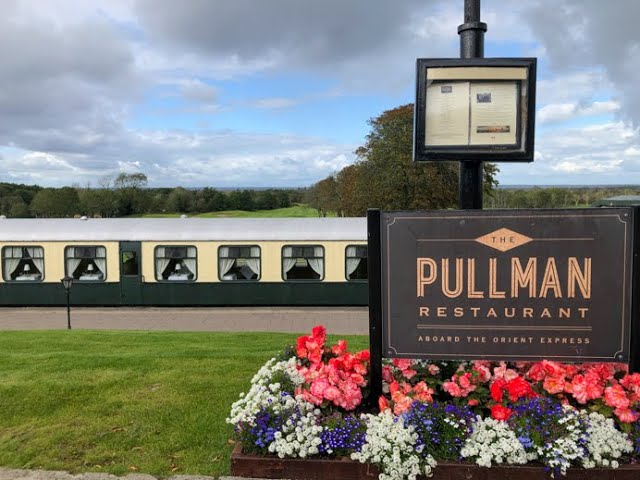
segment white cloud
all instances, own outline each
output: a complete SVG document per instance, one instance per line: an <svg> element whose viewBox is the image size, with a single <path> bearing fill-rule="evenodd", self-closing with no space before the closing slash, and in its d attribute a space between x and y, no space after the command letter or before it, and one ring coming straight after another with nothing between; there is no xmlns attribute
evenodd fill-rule
<svg viewBox="0 0 640 480"><path fill-rule="evenodd" d="M621 184L640 183L640 157L633 154L640 151L640 135L637 129L621 121L592 126L568 128L564 127L545 132L537 137L535 157L532 164L509 165L501 164L499 178L502 184Z"/></svg>
<svg viewBox="0 0 640 480"><path fill-rule="evenodd" d="M620 109L620 103L613 101L597 101L587 105L576 103L553 104L547 105L540 109L537 114L537 118L540 123L551 123L565 121L581 117L586 117L618 112Z"/></svg>

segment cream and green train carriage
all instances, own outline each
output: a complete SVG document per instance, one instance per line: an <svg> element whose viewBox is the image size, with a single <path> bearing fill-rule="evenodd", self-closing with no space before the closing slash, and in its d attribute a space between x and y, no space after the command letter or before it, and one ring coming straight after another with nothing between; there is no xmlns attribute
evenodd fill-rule
<svg viewBox="0 0 640 480"><path fill-rule="evenodd" d="M73 277L72 304L78 305L367 305L367 275L366 218L212 219L187 218L173 219L0 219L0 244L2 260L2 277L0 285L0 305L62 305L67 301L60 280L67 275Z"/></svg>

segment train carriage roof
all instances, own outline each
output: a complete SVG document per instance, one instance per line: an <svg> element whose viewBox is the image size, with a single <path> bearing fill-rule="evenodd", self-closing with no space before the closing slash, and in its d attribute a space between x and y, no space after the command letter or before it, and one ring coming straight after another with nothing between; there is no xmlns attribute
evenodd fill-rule
<svg viewBox="0 0 640 480"><path fill-rule="evenodd" d="M363 241L367 241L366 218L249 218L245 219L229 218L138 218L92 219L0 219L0 242L73 241L91 242L96 241L234 241Z"/></svg>

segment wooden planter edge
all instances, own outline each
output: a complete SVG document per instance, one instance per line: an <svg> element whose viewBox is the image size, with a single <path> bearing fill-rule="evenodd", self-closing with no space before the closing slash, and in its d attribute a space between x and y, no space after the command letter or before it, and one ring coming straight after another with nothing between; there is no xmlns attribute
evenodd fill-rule
<svg viewBox="0 0 640 480"><path fill-rule="evenodd" d="M378 478L379 471L376 465L364 464L345 458L283 458L243 453L241 444L236 444L231 456L231 475L241 477L298 480L373 480ZM433 471L433 480L549 480L550 472L543 467L534 465L514 466L496 466L489 468L482 467L469 463L447 462L442 461ZM558 479L573 480L640 480L640 464L625 464L616 469L597 468L591 469L573 468L568 471L566 477L557 476Z"/></svg>

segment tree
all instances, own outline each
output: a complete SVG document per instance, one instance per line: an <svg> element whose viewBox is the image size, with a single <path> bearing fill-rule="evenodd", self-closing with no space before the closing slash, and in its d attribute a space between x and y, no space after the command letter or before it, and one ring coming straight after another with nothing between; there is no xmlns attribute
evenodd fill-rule
<svg viewBox="0 0 640 480"><path fill-rule="evenodd" d="M166 207L168 211L180 213L187 213L193 211L194 199L194 195L192 191L187 190L182 187L176 187L170 192L166 202Z"/></svg>
<svg viewBox="0 0 640 480"><path fill-rule="evenodd" d="M88 216L109 217L113 217L117 215L119 208L119 199L115 191L108 189L92 189L88 188L80 191L79 196L83 213Z"/></svg>
<svg viewBox="0 0 640 480"><path fill-rule="evenodd" d="M417 163L412 161L413 119L413 104L408 104L384 112L379 116L370 120L371 130L366 139L366 143L356 151L361 172L357 182L357 190L366 200L366 206L389 210L440 209L458 207L458 164L454 162ZM489 163L484 170L485 191L491 192L496 183L495 176L497 168Z"/></svg>
<svg viewBox="0 0 640 480"><path fill-rule="evenodd" d="M134 173L130 173L120 172L113 182L114 188L119 189L125 189L130 188L137 189L146 188L148 181L147 177L144 173L138 172Z"/></svg>
<svg viewBox="0 0 640 480"><path fill-rule="evenodd" d="M138 213L144 213L149 210L150 200L150 195L145 189L147 185L147 176L143 173L130 173L120 172L113 182L113 185L117 192L118 216L125 216Z"/></svg>
<svg viewBox="0 0 640 480"><path fill-rule="evenodd" d="M64 187L59 189L47 188L41 190L36 194L31 203L30 208L32 214L37 217L71 217L80 212L81 208L78 194L75 188L69 187Z"/></svg>
<svg viewBox="0 0 640 480"><path fill-rule="evenodd" d="M252 193L251 191L244 189L246 190L235 190L229 193L228 200L228 208L234 210L238 210L251 211L255 210L255 205Z"/></svg>

